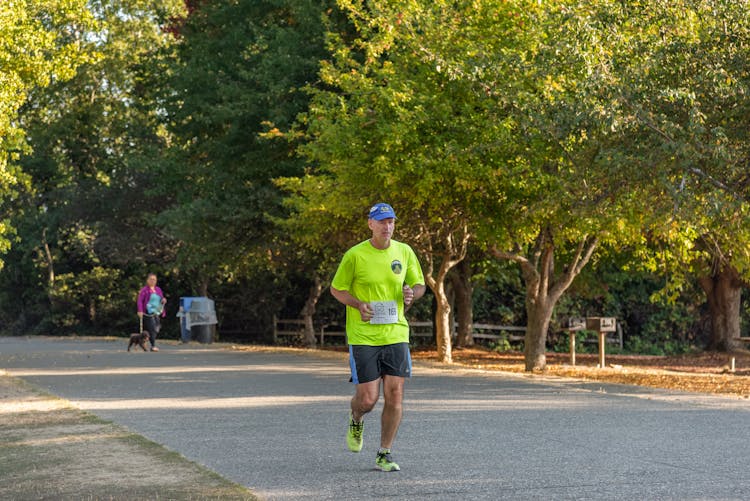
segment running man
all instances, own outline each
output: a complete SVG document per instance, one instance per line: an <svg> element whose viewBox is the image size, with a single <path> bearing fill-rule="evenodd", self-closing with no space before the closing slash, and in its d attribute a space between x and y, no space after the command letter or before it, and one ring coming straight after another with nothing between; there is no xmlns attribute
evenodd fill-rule
<svg viewBox="0 0 750 501"><path fill-rule="evenodd" d="M408 245L391 239L394 231L396 216L392 207L385 203L378 203L370 209L368 223L373 237L350 248L344 255L332 282L331 292L335 298L346 306L346 330L350 356L351 381L357 386L352 402L346 443L352 452L361 452L363 445L364 416L373 409L379 398L382 380L384 404L381 420L381 442L376 458L376 467L384 471L400 471L399 466L391 458L391 449L401 421L404 380L411 375L411 359L409 349L409 327L404 314L405 310L425 293L424 277L415 253Z"/></svg>

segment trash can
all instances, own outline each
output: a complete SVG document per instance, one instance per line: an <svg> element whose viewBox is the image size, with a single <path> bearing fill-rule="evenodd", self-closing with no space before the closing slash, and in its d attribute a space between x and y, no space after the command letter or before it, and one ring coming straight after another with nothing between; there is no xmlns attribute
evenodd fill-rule
<svg viewBox="0 0 750 501"><path fill-rule="evenodd" d="M181 297L179 311L177 315L181 321L181 338L183 343L193 340L203 343L213 343L217 321L215 310L214 301L205 297Z"/></svg>
<svg viewBox="0 0 750 501"><path fill-rule="evenodd" d="M211 343L214 341L216 329L216 325L198 325L192 327L191 332L191 337L200 343Z"/></svg>
<svg viewBox="0 0 750 501"><path fill-rule="evenodd" d="M187 325L188 320L186 311L188 310L192 301L193 297L180 297L179 302L179 307L177 315L180 321L180 336L182 343L188 343L191 338L190 334L190 330Z"/></svg>

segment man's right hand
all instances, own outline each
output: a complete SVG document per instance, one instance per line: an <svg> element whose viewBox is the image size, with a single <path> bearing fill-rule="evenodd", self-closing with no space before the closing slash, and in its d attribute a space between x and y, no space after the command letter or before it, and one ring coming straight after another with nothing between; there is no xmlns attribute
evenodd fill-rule
<svg viewBox="0 0 750 501"><path fill-rule="evenodd" d="M139 311L137 314L138 316L142 318L144 314L144 313Z"/></svg>
<svg viewBox="0 0 750 501"><path fill-rule="evenodd" d="M360 301L349 292L344 290L338 290L331 286L330 290L332 294L337 300L343 304L356 309L359 311L362 321L369 322L373 315L373 313L370 304L366 302Z"/></svg>
<svg viewBox="0 0 750 501"><path fill-rule="evenodd" d="M369 303L364 302L360 302L358 308L361 317L364 322L369 322L373 315L372 309Z"/></svg>

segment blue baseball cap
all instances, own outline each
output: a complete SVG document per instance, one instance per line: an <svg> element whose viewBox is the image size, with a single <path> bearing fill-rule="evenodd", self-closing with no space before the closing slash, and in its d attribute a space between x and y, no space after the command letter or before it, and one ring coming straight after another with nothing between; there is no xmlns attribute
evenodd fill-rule
<svg viewBox="0 0 750 501"><path fill-rule="evenodd" d="M385 203L377 203L370 208L368 219L373 219L379 221L387 218L391 218L396 219L395 213L393 209L389 204Z"/></svg>

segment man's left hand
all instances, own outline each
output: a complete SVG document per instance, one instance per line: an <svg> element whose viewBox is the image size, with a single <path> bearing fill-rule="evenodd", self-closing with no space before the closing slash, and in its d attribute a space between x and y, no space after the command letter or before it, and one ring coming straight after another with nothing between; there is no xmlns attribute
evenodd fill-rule
<svg viewBox="0 0 750 501"><path fill-rule="evenodd" d="M408 307L409 306L411 305L414 299L414 292L411 288L410 286L405 284L402 289L403 291L404 305Z"/></svg>

